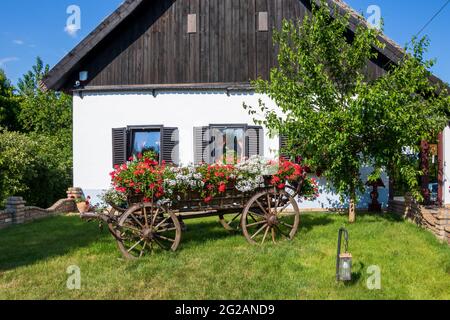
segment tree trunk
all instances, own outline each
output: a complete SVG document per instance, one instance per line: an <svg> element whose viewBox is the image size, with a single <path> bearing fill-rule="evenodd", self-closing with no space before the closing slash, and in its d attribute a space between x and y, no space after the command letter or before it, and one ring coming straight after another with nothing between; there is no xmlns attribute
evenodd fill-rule
<svg viewBox="0 0 450 320"><path fill-rule="evenodd" d="M351 193L349 207L349 223L354 223L356 220L356 194L355 190L352 190Z"/></svg>

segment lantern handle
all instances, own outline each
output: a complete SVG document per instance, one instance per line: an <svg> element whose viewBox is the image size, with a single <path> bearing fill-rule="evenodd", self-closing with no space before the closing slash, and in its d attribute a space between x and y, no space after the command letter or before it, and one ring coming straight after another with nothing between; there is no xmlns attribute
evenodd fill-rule
<svg viewBox="0 0 450 320"><path fill-rule="evenodd" d="M349 252L348 251L348 245L349 235L347 229L343 228L341 228L343 232L344 236L345 243L344 244L345 253Z"/></svg>

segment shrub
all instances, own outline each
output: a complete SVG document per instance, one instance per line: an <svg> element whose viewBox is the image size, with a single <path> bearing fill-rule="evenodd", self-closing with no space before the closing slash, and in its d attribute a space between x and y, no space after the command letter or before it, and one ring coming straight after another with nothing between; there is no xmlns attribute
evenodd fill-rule
<svg viewBox="0 0 450 320"><path fill-rule="evenodd" d="M65 192L71 184L71 139L63 132L58 136L47 136L39 134L27 134L5 131L0 131L0 200L2 204L8 196L22 196L29 204L43 207L47 207L54 203L56 200L65 196Z"/></svg>

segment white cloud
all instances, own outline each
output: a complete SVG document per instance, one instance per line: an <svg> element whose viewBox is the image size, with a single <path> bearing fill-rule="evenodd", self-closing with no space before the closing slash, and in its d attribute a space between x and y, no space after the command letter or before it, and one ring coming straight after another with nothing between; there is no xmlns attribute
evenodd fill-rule
<svg viewBox="0 0 450 320"><path fill-rule="evenodd" d="M79 32L79 27L75 24L68 24L64 29L64 30L68 35L72 37L76 37L77 35L78 30Z"/></svg>
<svg viewBox="0 0 450 320"><path fill-rule="evenodd" d="M23 40L17 39L13 41L14 44L19 45L24 45L25 43Z"/></svg>
<svg viewBox="0 0 450 320"><path fill-rule="evenodd" d="M20 59L17 57L7 57L5 58L0 58L0 67L2 67L7 63L17 61Z"/></svg>

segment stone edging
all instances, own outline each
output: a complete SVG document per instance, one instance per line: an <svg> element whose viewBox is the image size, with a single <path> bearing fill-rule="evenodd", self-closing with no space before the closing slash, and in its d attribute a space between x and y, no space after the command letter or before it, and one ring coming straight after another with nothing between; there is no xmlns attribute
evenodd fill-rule
<svg viewBox="0 0 450 320"><path fill-rule="evenodd" d="M406 197L405 202L393 200L389 201L389 211L403 217L432 232L437 238L450 244L450 209L443 207L429 207L418 204L409 197Z"/></svg>
<svg viewBox="0 0 450 320"><path fill-rule="evenodd" d="M72 212L76 212L77 208L74 199L60 199L53 205L47 209L40 208L32 206L25 206L26 203L22 197L9 197L6 202L6 210L0 210L0 229L16 224L20 224L51 216Z"/></svg>

